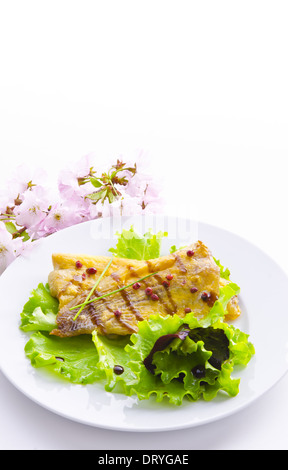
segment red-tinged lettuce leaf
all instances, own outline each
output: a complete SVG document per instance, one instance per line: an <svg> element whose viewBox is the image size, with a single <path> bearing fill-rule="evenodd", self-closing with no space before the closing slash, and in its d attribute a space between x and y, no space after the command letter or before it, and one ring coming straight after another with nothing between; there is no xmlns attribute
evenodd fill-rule
<svg viewBox="0 0 288 470"><path fill-rule="evenodd" d="M186 339L184 340L178 337L172 340L167 348L165 348L170 374L169 380L166 380L165 371L159 369L158 364L153 361L155 368L153 374L145 365L145 359L147 358L157 342L162 336L175 335L184 324L199 324L192 314L188 314L185 318L185 320L176 315L167 317L162 317L158 315L151 316L149 320L139 323L139 329L138 333L131 336L131 340L132 344L127 345L126 349L130 356L131 360L129 364L131 368L138 377L138 382L131 387L131 392L135 393L140 400L147 399L152 395L156 395L156 401L161 401L166 397L170 403L177 405L181 405L185 396L191 400L197 400L200 396L199 390L185 388L182 379L182 374L185 369L184 358L179 356L172 351L177 349L176 344L185 344ZM154 353L154 358L163 353L162 350ZM209 358L212 354L208 353Z"/></svg>
<svg viewBox="0 0 288 470"><path fill-rule="evenodd" d="M254 347L248 340L248 335L219 320L213 323L213 316L210 317L210 324L207 328L207 318L203 321L196 319L191 312L183 319L175 315L171 317L151 316L149 320L139 323L139 332L131 336L132 344L128 344L125 349L129 353L131 360L129 365L138 378L138 382L132 385L130 390L137 394L139 399L149 398L152 394L156 395L158 402L166 396L172 404L181 404L184 397L194 400L201 398L205 400L210 400L216 396L219 391L223 391L232 397L238 394L240 381L231 377L235 364L247 365L254 353ZM156 351L153 356L153 374L145 365L145 360L162 336L173 335L187 325L191 328L191 334L184 338L175 337L164 349ZM192 370L200 367L205 371L204 375L193 375ZM229 348L228 357L225 349Z"/></svg>

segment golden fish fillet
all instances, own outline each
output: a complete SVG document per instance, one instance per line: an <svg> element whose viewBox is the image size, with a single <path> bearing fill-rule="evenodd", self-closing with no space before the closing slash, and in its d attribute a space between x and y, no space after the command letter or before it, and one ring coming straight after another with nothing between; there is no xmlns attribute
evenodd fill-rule
<svg viewBox="0 0 288 470"><path fill-rule="evenodd" d="M176 313L182 317L192 310L197 317L202 317L206 315L218 297L220 286L224 284L225 280L220 279L220 271L209 250L202 242L198 242L184 249L179 250L172 254L147 261L125 259L114 257L112 263L91 296L90 300L111 292L129 284L135 284L111 295L87 304L74 321L73 319L80 308L70 309L84 302L96 281L107 265L110 258L103 256L92 256L56 254L52 256L54 270L50 273L48 278L51 294L59 300L59 311L57 317L57 328L50 333L62 337L88 334L97 329L98 333L104 335L116 334L121 335L130 334L138 330L137 325L139 321L149 318L153 314L172 315ZM237 296L229 301L227 319L236 318L240 313ZM138 283L139 278L158 272Z"/></svg>

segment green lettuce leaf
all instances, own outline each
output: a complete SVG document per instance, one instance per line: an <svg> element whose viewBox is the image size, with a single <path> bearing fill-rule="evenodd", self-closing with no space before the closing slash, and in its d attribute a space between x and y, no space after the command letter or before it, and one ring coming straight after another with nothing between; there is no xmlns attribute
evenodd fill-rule
<svg viewBox="0 0 288 470"><path fill-rule="evenodd" d="M213 306L210 311L209 316L204 319L203 322L210 322L210 317L215 321L218 319L224 319L224 317L227 312L227 305L230 300L236 295L240 294L240 287L234 283L230 282L225 286L220 287L220 294L218 300L216 300Z"/></svg>
<svg viewBox="0 0 288 470"><path fill-rule="evenodd" d="M110 391L115 390L116 385L118 384L118 389L124 393L129 394L129 387L137 380L135 375L129 366L130 358L125 346L130 343L130 339L129 335L123 337L119 336L112 339L106 336L98 335L96 329L92 334L92 339L95 345L99 358L97 365L99 371L102 371L106 378L106 383L105 387L106 391ZM115 374L114 369L115 366L123 366L124 372L120 375Z"/></svg>
<svg viewBox="0 0 288 470"><path fill-rule="evenodd" d="M40 332L33 333L25 346L25 353L30 360L32 365L37 368L41 367L45 367L63 378L68 379L71 383L84 384L93 383L105 377L102 371L98 369L97 365L99 358L97 351L90 335L84 335L68 338L61 338Z"/></svg>
<svg viewBox="0 0 288 470"><path fill-rule="evenodd" d="M131 344L126 345L126 351L129 353L130 359L129 365L138 378L137 382L130 387L130 394L135 393L139 400L148 399L151 395L155 396L157 402L161 402L166 396L170 403L177 405L181 404L185 395L190 395L183 388L183 384L176 380L165 383L159 374L153 374L144 366L144 360L149 354L155 343L161 336L175 333L183 324L182 319L177 315L166 317L162 317L158 315L154 315L147 321L143 321L138 324L139 328L138 333L131 336Z"/></svg>
<svg viewBox="0 0 288 470"><path fill-rule="evenodd" d="M51 296L48 284L46 285L40 283L37 288L33 290L29 299L24 306L21 315L21 320L20 329L26 332L36 331L31 336L25 346L25 352L34 367L44 367L64 378L68 379L73 383L92 383L100 379L105 377L104 373L98 369L97 365L99 358L97 351L90 335L85 335L69 338L61 338L49 335L49 332L56 327L56 317L58 310L59 304L58 300Z"/></svg>
<svg viewBox="0 0 288 470"><path fill-rule="evenodd" d="M160 231L156 234L153 234L151 230L150 230L143 235L138 234L135 230L133 226L128 230L123 229L121 233L117 232L118 242L117 240L116 248L111 248L108 250L116 256L123 258L142 260L154 259L160 256L161 248L161 244L163 237L167 236L167 232Z"/></svg>
<svg viewBox="0 0 288 470"><path fill-rule="evenodd" d="M229 269L224 267L221 263L219 259L218 261L216 258L213 258L216 264L219 266L220 270L220 277L227 280L230 280L230 274L231 274Z"/></svg>
<svg viewBox="0 0 288 470"><path fill-rule="evenodd" d="M52 331L56 326L56 317L58 310L59 304L58 300L51 296L48 284L40 283L37 288L33 290L29 299L24 306L20 315L21 319L20 329L27 332L30 331Z"/></svg>

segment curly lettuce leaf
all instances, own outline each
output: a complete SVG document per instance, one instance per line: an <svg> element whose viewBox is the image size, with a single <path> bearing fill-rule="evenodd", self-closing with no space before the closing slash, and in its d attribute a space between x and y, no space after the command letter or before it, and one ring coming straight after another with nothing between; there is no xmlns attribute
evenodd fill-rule
<svg viewBox="0 0 288 470"><path fill-rule="evenodd" d="M240 288L236 283L229 282L228 284L220 288L219 298L215 302L209 313L209 316L204 319L204 324L206 320L206 322L210 323L210 317L215 321L218 319L223 320L225 315L227 312L227 306L230 300L236 295L240 294Z"/></svg>
<svg viewBox="0 0 288 470"><path fill-rule="evenodd" d="M193 399L193 395L183 387L183 383L177 379L181 373L181 366L179 370L179 364L169 364L173 369L172 376L177 380L165 380L165 377L160 373L158 369L153 373L145 367L144 362L156 342L161 336L175 334L185 322L177 315L166 317L162 317L158 315L152 315L149 320L142 321L139 325L139 329L138 333L131 336L131 344L125 347L130 356L130 366L138 378L138 382L131 387L131 392L136 393L139 400L147 399L154 394L157 402L163 401L165 397L174 405L180 405L185 397ZM157 352L154 357L158 354Z"/></svg>
<svg viewBox="0 0 288 470"><path fill-rule="evenodd" d="M21 319L20 329L27 332L30 331L52 331L52 329L56 328L56 317L58 310L59 304L58 300L51 296L48 284L40 283L37 288L33 290L29 299L24 306L20 315Z"/></svg>
<svg viewBox="0 0 288 470"><path fill-rule="evenodd" d="M151 230L150 230L143 235L138 234L135 230L133 226L128 230L123 229L121 233L117 232L116 234L118 238L116 248L110 248L109 251L113 253L117 257L140 260L145 260L158 258L160 256L161 248L161 244L163 237L167 236L167 232L160 231L156 234L153 234Z"/></svg>
<svg viewBox="0 0 288 470"><path fill-rule="evenodd" d="M105 387L106 391L114 391L117 384L123 393L129 394L128 390L131 384L135 382L136 376L130 368L129 365L130 358L125 348L130 341L130 337L128 336L114 338L112 339L106 336L98 335L96 329L92 334L92 339L95 345L99 358L97 365L99 371L102 371L106 378L106 383ZM115 366L122 366L124 370L123 374L119 375L115 374L114 369Z"/></svg>
<svg viewBox="0 0 288 470"><path fill-rule="evenodd" d="M203 321L195 318L192 312L182 319L176 315L172 317L151 316L149 320L139 323L139 332L131 336L132 344L128 344L125 349L129 353L131 360L129 365L138 377L138 383L132 385L130 390L136 393L139 399L146 399L155 393L158 401L162 400L166 395L170 402L178 405L182 403L184 396L191 400L203 399L210 400L215 397L220 390L234 397L239 391L239 380L231 377L235 364L247 365L255 352L252 344L248 340L248 335L221 321L214 321L210 315L210 327L216 331L222 329L229 344L229 358L224 360L220 369L210 360L215 352L207 342L203 333L198 339L188 336L184 340L174 339L165 349L154 354L153 362L155 367L154 373L149 372L144 364L145 359L150 352L156 342L161 336L175 333L182 325L187 324L192 331L199 330L207 331L207 319ZM190 371L198 365L205 367L205 376L197 378ZM219 344L215 351L219 354Z"/></svg>
<svg viewBox="0 0 288 470"><path fill-rule="evenodd" d="M192 329L191 332L184 342L173 341L170 346L162 351L157 352L154 356L155 373L161 375L161 379L164 383L168 383L176 378L182 377L183 383L183 387L190 392L195 400L201 397L205 400L210 400L214 398L219 391L224 391L230 396L236 396L239 392L240 379L231 377L235 365L239 365L246 366L255 353L254 346L248 340L248 335L223 322L217 322L209 327ZM200 367L206 371L204 375L197 378L191 371ZM229 352L226 357L226 340Z"/></svg>
<svg viewBox="0 0 288 470"><path fill-rule="evenodd" d="M221 263L219 259L218 261L215 257L213 258L215 262L219 267L220 269L220 277L226 280L230 280L230 274L231 274L229 269L224 267Z"/></svg>
<svg viewBox="0 0 288 470"><path fill-rule="evenodd" d="M56 317L58 310L59 304L58 300L51 296L48 284L40 283L37 288L33 290L29 299L24 306L21 315L21 320L20 329L26 332L33 332L25 346L25 353L30 360L33 367L46 367L52 372L75 383L92 383L105 376L97 367L99 357L90 336L82 336L70 338L59 338L55 336L50 336L49 332L56 327Z"/></svg>
<svg viewBox="0 0 288 470"><path fill-rule="evenodd" d="M167 384L176 379L181 379L184 388L193 400L197 400L202 397L208 401L215 397L220 389L225 391L231 396L235 396L238 392L239 379L231 382L230 377L227 385L222 381L221 387L219 381L222 371L211 365L210 361L213 355L212 351L206 349L205 342L200 339L197 342L187 337L182 344L172 345L168 348L155 354L154 361L156 366L155 373L160 375L163 382ZM205 371L205 377L196 378L191 371L201 367L201 371Z"/></svg>
<svg viewBox="0 0 288 470"><path fill-rule="evenodd" d="M68 338L59 338L40 331L31 335L30 339L25 346L25 352L31 363L35 368L46 367L52 372L68 380L73 383L82 384L92 383L104 378L104 374L97 366L99 358L97 351L90 335L84 335Z"/></svg>

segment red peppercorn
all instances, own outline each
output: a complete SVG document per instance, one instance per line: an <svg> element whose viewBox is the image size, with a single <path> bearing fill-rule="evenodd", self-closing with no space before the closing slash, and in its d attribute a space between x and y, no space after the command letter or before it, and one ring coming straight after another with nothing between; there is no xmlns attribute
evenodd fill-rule
<svg viewBox="0 0 288 470"><path fill-rule="evenodd" d="M113 312L115 313L114 314L116 318L119 318L121 315L121 311L117 310Z"/></svg>
<svg viewBox="0 0 288 470"><path fill-rule="evenodd" d="M167 288L171 285L170 284L169 281L165 280L162 282L162 285Z"/></svg>
<svg viewBox="0 0 288 470"><path fill-rule="evenodd" d="M86 278L86 274L84 273L82 273L82 279L85 280Z"/></svg>
<svg viewBox="0 0 288 470"><path fill-rule="evenodd" d="M203 301L207 301L209 297L209 294L207 292L203 292L201 296L201 297Z"/></svg>
<svg viewBox="0 0 288 470"><path fill-rule="evenodd" d="M86 270L87 274L92 275L97 273L97 269L93 267L88 268Z"/></svg>
<svg viewBox="0 0 288 470"><path fill-rule="evenodd" d="M171 280L173 279L173 275L172 274L168 274L166 277L166 279L170 281Z"/></svg>
<svg viewBox="0 0 288 470"><path fill-rule="evenodd" d="M151 287L147 287L145 290L146 295L150 296L153 292L153 289Z"/></svg>
<svg viewBox="0 0 288 470"><path fill-rule="evenodd" d="M188 250L187 252L187 256L191 257L196 253L192 250Z"/></svg>
<svg viewBox="0 0 288 470"><path fill-rule="evenodd" d="M82 263L80 261L76 261L76 263L75 264L77 269L83 268L81 267L83 266Z"/></svg>
<svg viewBox="0 0 288 470"><path fill-rule="evenodd" d="M199 290L195 287L191 287L190 291L191 293L195 293Z"/></svg>
<svg viewBox="0 0 288 470"><path fill-rule="evenodd" d="M190 313L191 311L191 309L187 307L186 309L185 307L185 313Z"/></svg>
<svg viewBox="0 0 288 470"><path fill-rule="evenodd" d="M137 288L138 290L141 286L139 282L135 282L137 283L133 284L133 289L137 290Z"/></svg>
<svg viewBox="0 0 288 470"><path fill-rule="evenodd" d="M154 294L151 295L151 299L155 301L159 300L159 299L158 295L154 293Z"/></svg>

